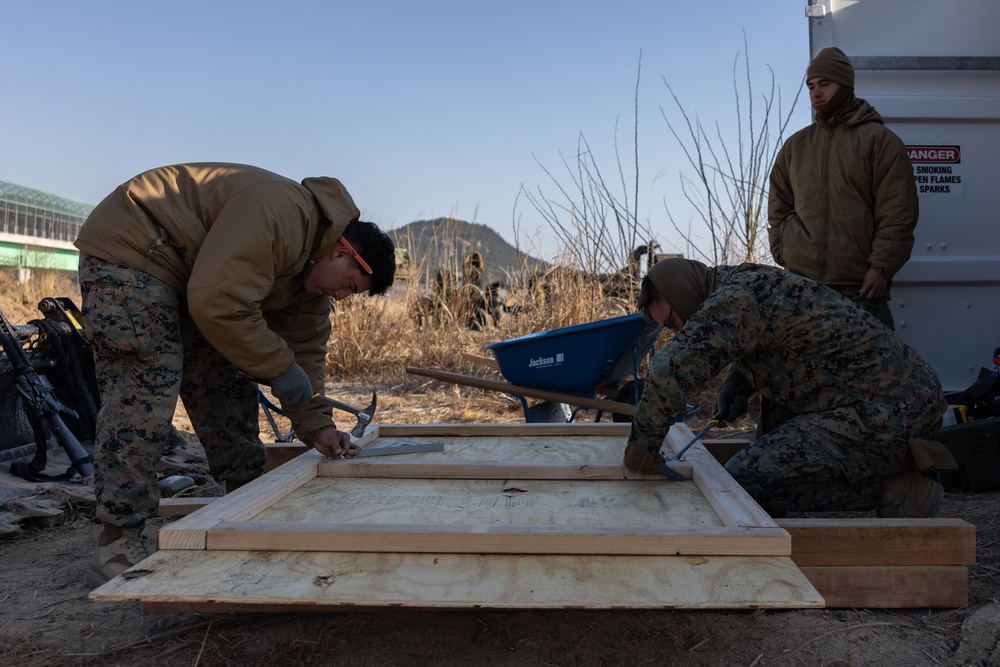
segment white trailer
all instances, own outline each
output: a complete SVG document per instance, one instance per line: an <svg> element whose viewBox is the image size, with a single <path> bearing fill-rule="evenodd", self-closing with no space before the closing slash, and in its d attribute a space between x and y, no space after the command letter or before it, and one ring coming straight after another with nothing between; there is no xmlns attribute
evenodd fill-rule
<svg viewBox="0 0 1000 667"><path fill-rule="evenodd" d="M993 351L1000 346L1000 35L1000 0L811 0L806 7L810 33L810 59L825 47L838 46L851 58L856 71L856 95L869 101L909 148L919 195L920 212L911 259L893 279L891 308L898 334L929 362L937 372L946 391L961 391L976 382L983 367L992 368Z"/></svg>

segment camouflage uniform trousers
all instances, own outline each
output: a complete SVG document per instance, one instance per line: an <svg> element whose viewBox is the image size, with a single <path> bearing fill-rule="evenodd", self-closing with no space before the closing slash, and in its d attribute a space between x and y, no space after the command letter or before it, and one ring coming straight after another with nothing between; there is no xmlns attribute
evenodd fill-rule
<svg viewBox="0 0 1000 667"><path fill-rule="evenodd" d="M760 404L760 415L756 429L755 437L760 438L796 415L786 408L762 397ZM894 320L887 299L869 299L861 298L856 290L838 290L840 294L874 316L889 329L894 331Z"/></svg>
<svg viewBox="0 0 1000 667"><path fill-rule="evenodd" d="M814 417L808 421L794 417L766 435L754 441L726 463L726 469L743 488L773 517L781 517L790 511L871 511L879 505L886 482L886 477L912 468L914 463L905 439L894 445L868 445L851 440L838 433L817 426ZM856 464L861 458L871 475L854 480L849 477L842 462L850 459Z"/></svg>
<svg viewBox="0 0 1000 667"><path fill-rule="evenodd" d="M831 443L846 444L842 435L810 426L806 428L788 424L797 416L785 407L762 397L755 442L727 464L727 469L755 499L774 517L779 517L790 511L868 511L877 508L885 487L885 476L911 469L913 461L905 441L894 447L863 446L854 442L846 445L855 448L862 447L874 476L853 482L844 476ZM893 331L894 321L886 299L862 299L855 291L837 290L846 298L854 302ZM753 450L758 446L766 450L761 452ZM833 445L835 452L840 445Z"/></svg>
<svg viewBox="0 0 1000 667"><path fill-rule="evenodd" d="M194 429L206 453L212 475L219 481L244 482L261 475L266 455L259 437L257 385L238 377L237 369L213 348L198 331L180 295L168 285L133 267L107 262L81 254L79 270L84 332L94 352L101 400L95 447L95 480L98 519L106 523L127 526L139 524L156 513L160 496L157 484L157 465L168 441L178 397L182 400Z"/></svg>
<svg viewBox="0 0 1000 667"><path fill-rule="evenodd" d="M856 304L866 311L874 316L888 328L894 331L894 320L889 305L888 293L885 298L877 299L869 299L860 297L857 290L836 290L843 296Z"/></svg>

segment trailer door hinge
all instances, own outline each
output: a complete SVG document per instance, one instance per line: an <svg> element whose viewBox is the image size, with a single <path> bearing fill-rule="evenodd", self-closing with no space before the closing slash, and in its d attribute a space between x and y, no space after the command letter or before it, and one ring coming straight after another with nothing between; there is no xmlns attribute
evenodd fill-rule
<svg viewBox="0 0 1000 667"><path fill-rule="evenodd" d="M809 18L822 18L826 16L827 8L825 4L823 4L824 0L810 0L809 4L805 8L805 15Z"/></svg>

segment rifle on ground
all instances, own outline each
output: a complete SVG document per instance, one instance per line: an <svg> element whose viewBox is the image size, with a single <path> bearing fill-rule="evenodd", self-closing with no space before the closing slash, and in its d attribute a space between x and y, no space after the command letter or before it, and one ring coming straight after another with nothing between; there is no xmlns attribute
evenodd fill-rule
<svg viewBox="0 0 1000 667"><path fill-rule="evenodd" d="M25 411L31 423L36 443L35 458L29 463L19 462L11 463L10 472L30 481L62 481L70 479L78 472L83 478L93 473L93 459L66 425L60 415L67 415L77 419L77 413L59 401L50 382L36 371L22 345L14 327L0 310L0 343L16 376L16 385L24 400ZM50 436L55 438L67 454L72 465L66 472L60 475L45 475L43 471L47 464L47 446Z"/></svg>

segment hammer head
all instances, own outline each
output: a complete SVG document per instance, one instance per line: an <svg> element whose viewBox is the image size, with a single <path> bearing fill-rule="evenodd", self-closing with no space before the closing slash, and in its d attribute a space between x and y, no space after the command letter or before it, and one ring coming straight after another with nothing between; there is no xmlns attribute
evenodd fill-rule
<svg viewBox="0 0 1000 667"><path fill-rule="evenodd" d="M377 391L373 391L373 396L370 405L363 409L357 411L358 421L356 425L350 432L353 437L358 438L363 436L367 427L371 422L377 406Z"/></svg>

